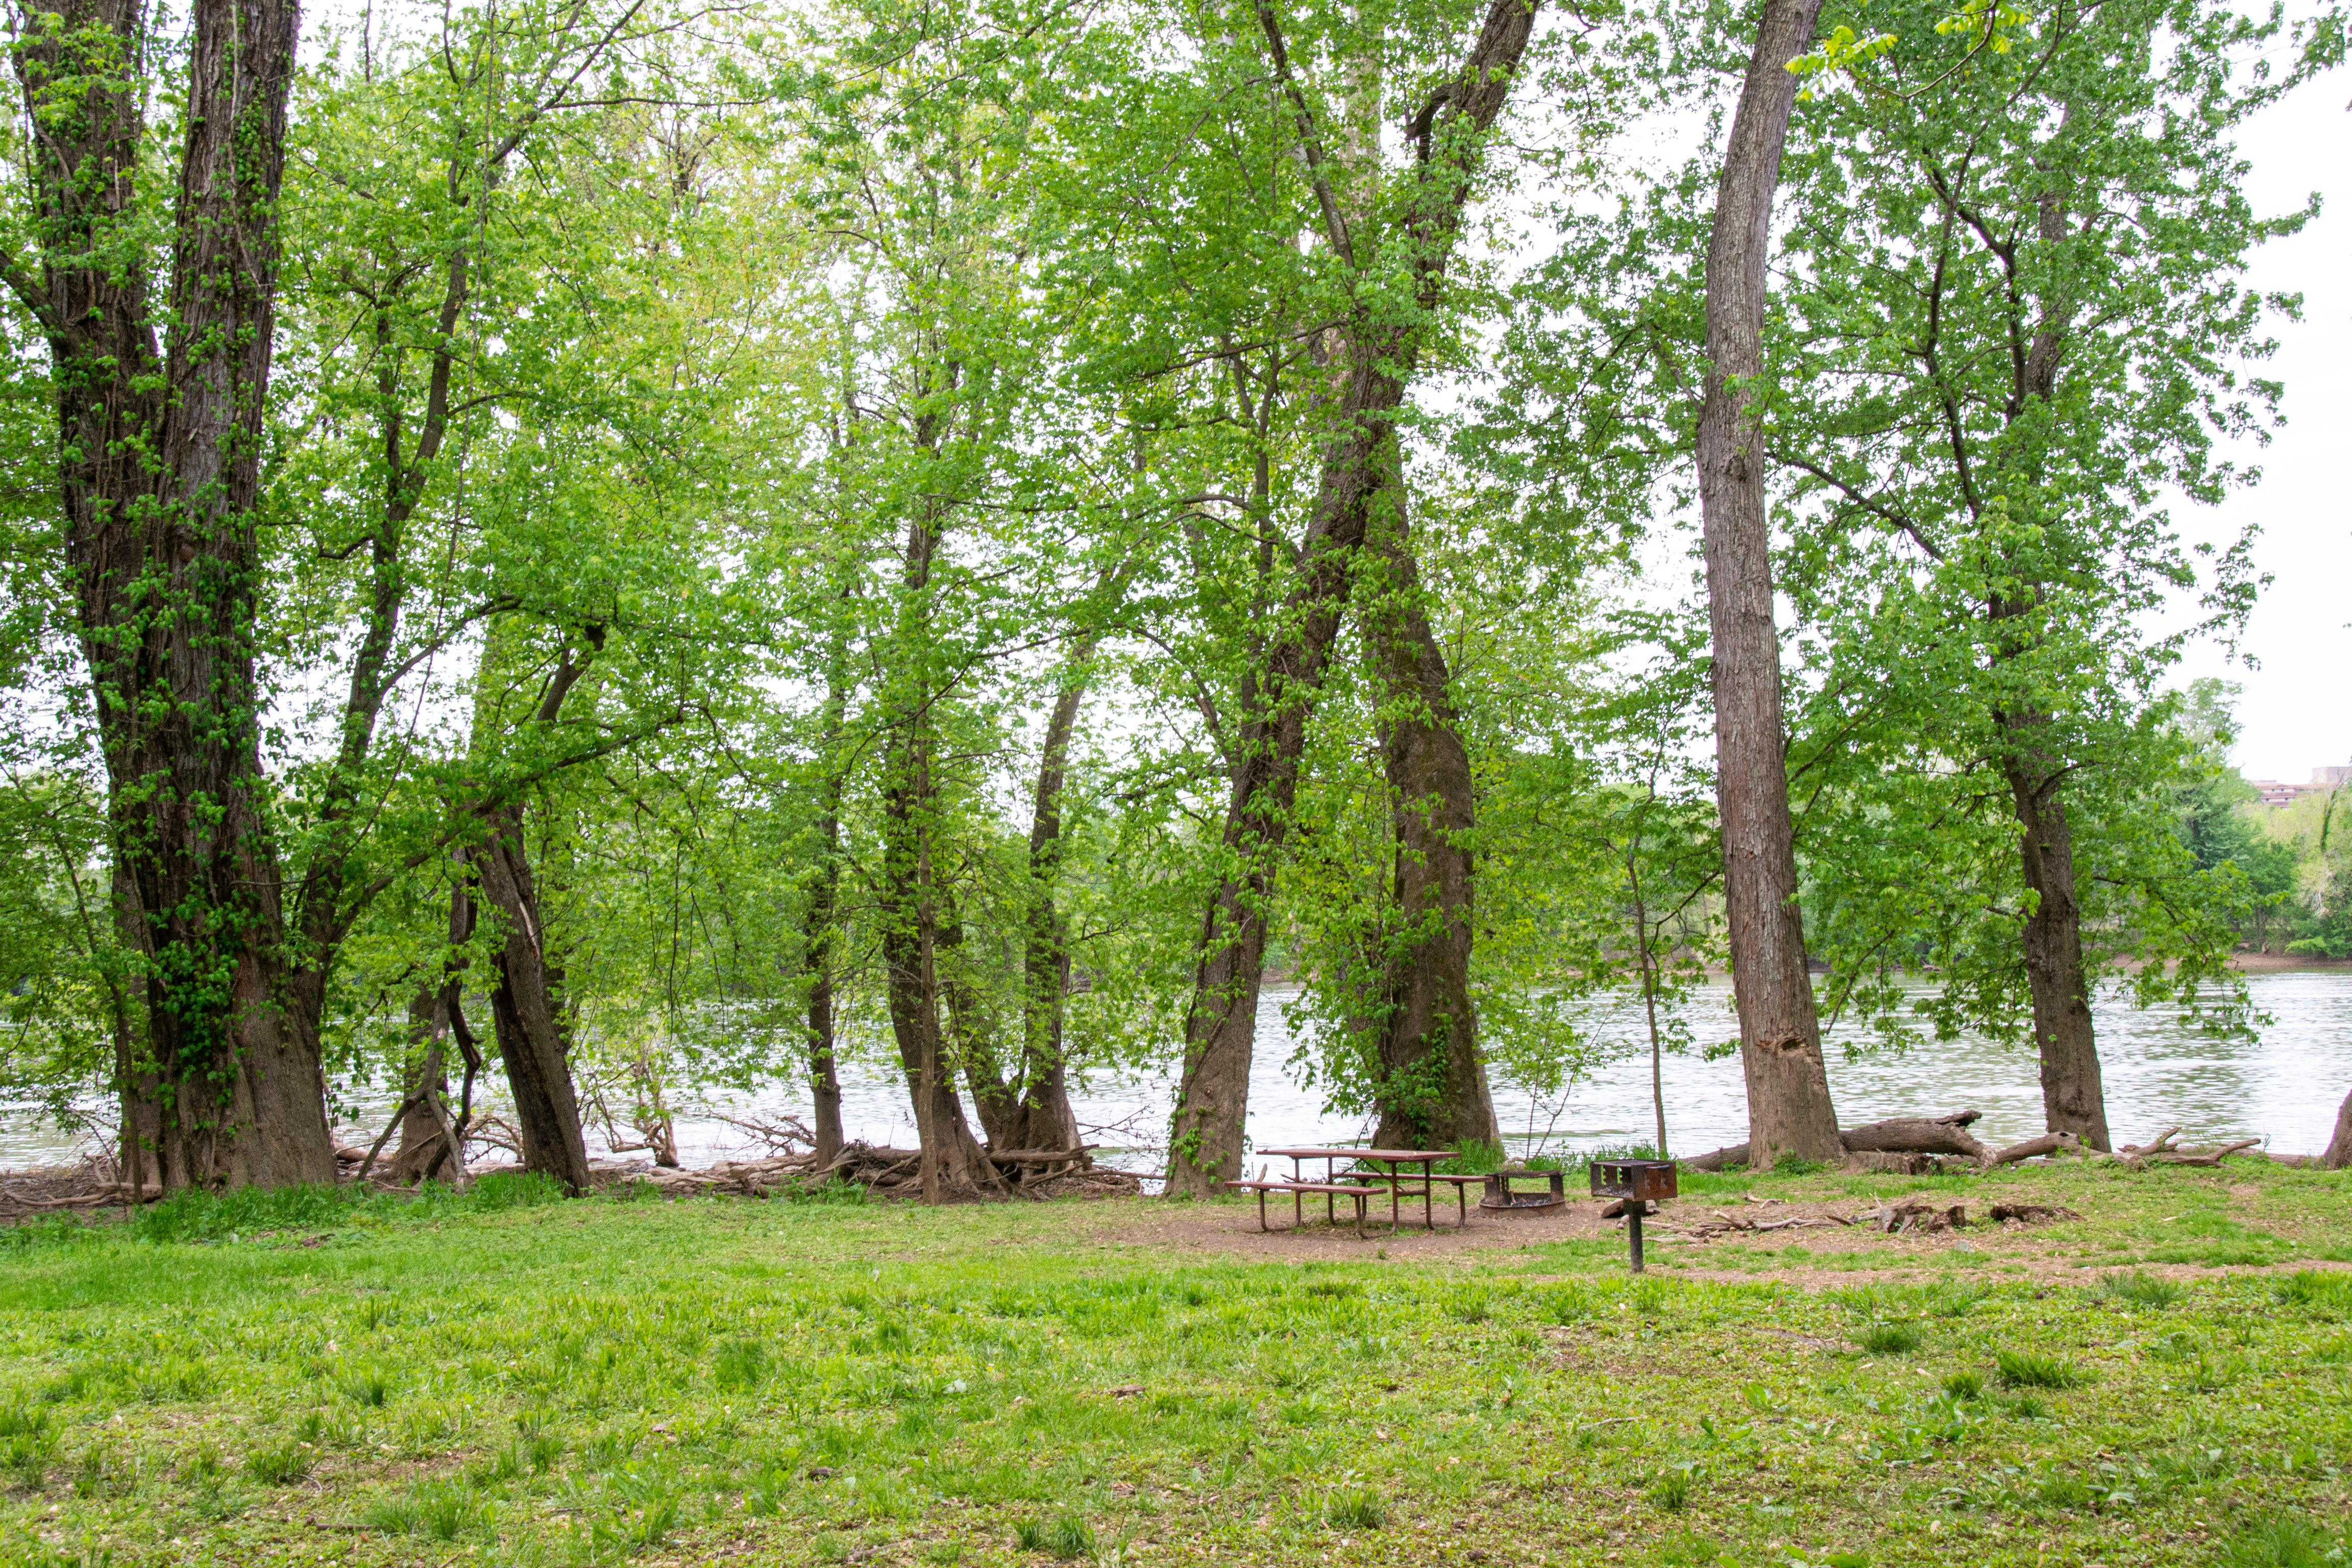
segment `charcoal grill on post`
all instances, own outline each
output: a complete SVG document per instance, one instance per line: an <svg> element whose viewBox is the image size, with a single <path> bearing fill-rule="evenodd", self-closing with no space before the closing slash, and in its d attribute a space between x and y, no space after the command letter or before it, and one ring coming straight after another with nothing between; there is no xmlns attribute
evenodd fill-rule
<svg viewBox="0 0 2352 1568"><path fill-rule="evenodd" d="M1676 1197L1678 1191L1676 1164L1670 1160L1595 1158L1589 1163L1591 1194L1594 1196L1622 1199L1628 1226L1632 1272L1643 1272L1643 1218L1647 1203Z"/></svg>

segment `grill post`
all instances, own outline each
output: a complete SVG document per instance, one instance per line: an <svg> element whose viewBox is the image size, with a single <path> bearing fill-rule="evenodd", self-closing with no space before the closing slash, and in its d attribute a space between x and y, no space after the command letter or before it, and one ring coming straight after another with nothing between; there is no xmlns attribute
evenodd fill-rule
<svg viewBox="0 0 2352 1568"><path fill-rule="evenodd" d="M1643 1222L1648 1202L1673 1198L1678 1194L1678 1169L1671 1160L1622 1159L1594 1159L1589 1162L1590 1188L1593 1196L1617 1198L1622 1203L1628 1229L1632 1273L1644 1272Z"/></svg>

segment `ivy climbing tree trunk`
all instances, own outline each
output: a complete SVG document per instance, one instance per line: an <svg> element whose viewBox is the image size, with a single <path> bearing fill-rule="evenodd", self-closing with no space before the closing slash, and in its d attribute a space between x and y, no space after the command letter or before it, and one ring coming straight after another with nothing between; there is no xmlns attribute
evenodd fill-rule
<svg viewBox="0 0 2352 1568"><path fill-rule="evenodd" d="M155 1086L155 1167L166 1187L328 1183L336 1175L316 1035L289 1007L278 859L267 820L255 664L259 552L255 516L279 262L277 220L297 18L289 0L194 0L178 184L172 213L166 343L160 355L148 249L134 193L140 173L169 163L144 153L142 71L154 47L136 0L93 0L26 16L16 65L37 135L28 143L38 277L11 259L5 276L47 337L59 429L66 553L110 783L110 841L134 900L146 984L146 1063Z"/></svg>
<svg viewBox="0 0 2352 1568"><path fill-rule="evenodd" d="M1748 1102L1751 1163L1766 1169L1782 1156L1830 1162L1843 1157L1821 1045L1801 923L1787 781L1779 644L1775 626L1762 431L1755 404L1745 384L1760 374L1771 213L1797 82L1786 66L1809 47L1821 0L1767 0L1725 154L1706 274L1707 370L1696 442L1712 641L1719 814L1729 940Z"/></svg>
<svg viewBox="0 0 2352 1568"><path fill-rule="evenodd" d="M1381 692L1380 733L1391 807L1394 863L1392 891L1400 933L1389 961L1380 1053L1382 1084L1376 1142L1381 1147L1452 1148L1466 1142L1498 1144L1499 1136L1468 983L1473 944L1475 789L1445 661L1424 611L1409 536L1408 495L1401 465L1386 477L1370 518L1370 546L1383 566L1383 594L1367 600L1362 616Z"/></svg>
<svg viewBox="0 0 2352 1568"><path fill-rule="evenodd" d="M1288 836L1309 713L1323 679L1382 466L1393 462L1395 420L1428 319L1442 300L1445 273L1486 133L1501 111L1532 30L1535 0L1495 0L1458 71L1404 129L1417 156L1404 177L1391 256L1412 282L1414 310L1397 317L1367 288L1339 331L1344 367L1295 579L1263 663L1245 688L1221 847L1226 867L1202 921L1165 1191L1174 1196L1210 1194L1241 1173L1248 1084L1275 876ZM1327 172L1323 132L1291 66L1280 25L1269 3L1257 8L1276 79L1295 111L1298 151L1313 177L1329 249L1350 273L1364 264Z"/></svg>

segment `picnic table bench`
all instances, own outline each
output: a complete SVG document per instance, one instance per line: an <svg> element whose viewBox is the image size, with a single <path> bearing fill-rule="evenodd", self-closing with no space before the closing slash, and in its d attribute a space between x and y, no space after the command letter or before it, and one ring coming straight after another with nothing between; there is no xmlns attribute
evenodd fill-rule
<svg viewBox="0 0 2352 1568"><path fill-rule="evenodd" d="M1295 1223L1303 1223L1303 1195L1313 1191L1326 1195L1327 1221L1336 1225L1335 1204L1338 1197L1374 1192L1385 1184L1391 1200L1391 1232L1400 1227L1402 1197L1413 1194L1407 1184L1418 1182L1418 1193L1424 1200L1424 1228L1433 1229L1433 1193L1439 1184L1454 1186L1462 1226L1467 1223L1466 1186L1484 1183L1485 1177L1435 1173L1434 1163L1456 1156L1454 1151L1325 1147L1272 1148L1260 1152L1293 1160L1294 1172L1289 1179L1265 1182L1262 1167L1259 1181L1234 1183L1236 1188L1260 1191L1261 1228L1265 1228L1265 1193L1293 1191ZM1309 1160L1322 1160L1327 1167L1322 1183L1308 1182L1302 1167ZM1356 1197L1359 1235L1362 1234L1363 1197ZM1341 1159L1356 1163L1344 1172L1336 1168Z"/></svg>

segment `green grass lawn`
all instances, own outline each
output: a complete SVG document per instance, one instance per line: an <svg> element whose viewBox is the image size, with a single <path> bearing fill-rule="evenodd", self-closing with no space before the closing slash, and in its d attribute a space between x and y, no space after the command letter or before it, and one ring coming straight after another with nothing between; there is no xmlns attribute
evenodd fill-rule
<svg viewBox="0 0 2352 1568"><path fill-rule="evenodd" d="M1655 1271L1633 1283L1608 1238L1422 1254L1315 1236L1295 1244L1345 1261L1287 1259L1239 1202L1192 1210L1189 1248L1162 1245L1168 1208L1152 1201L925 1210L844 1201L547 1201L527 1184L493 1181L468 1199L178 1203L131 1224L0 1232L0 1553L7 1564L603 1563L1442 1564L2226 1564L2283 1568L2351 1562L2352 1277L2352 1180L2242 1163L2224 1170L2014 1172L1996 1178L1695 1177L1664 1228L1758 1194L1816 1202L1920 1190L1979 1205L1998 1194L2072 1205L2081 1223L1917 1242L1843 1231L1658 1247Z"/></svg>

